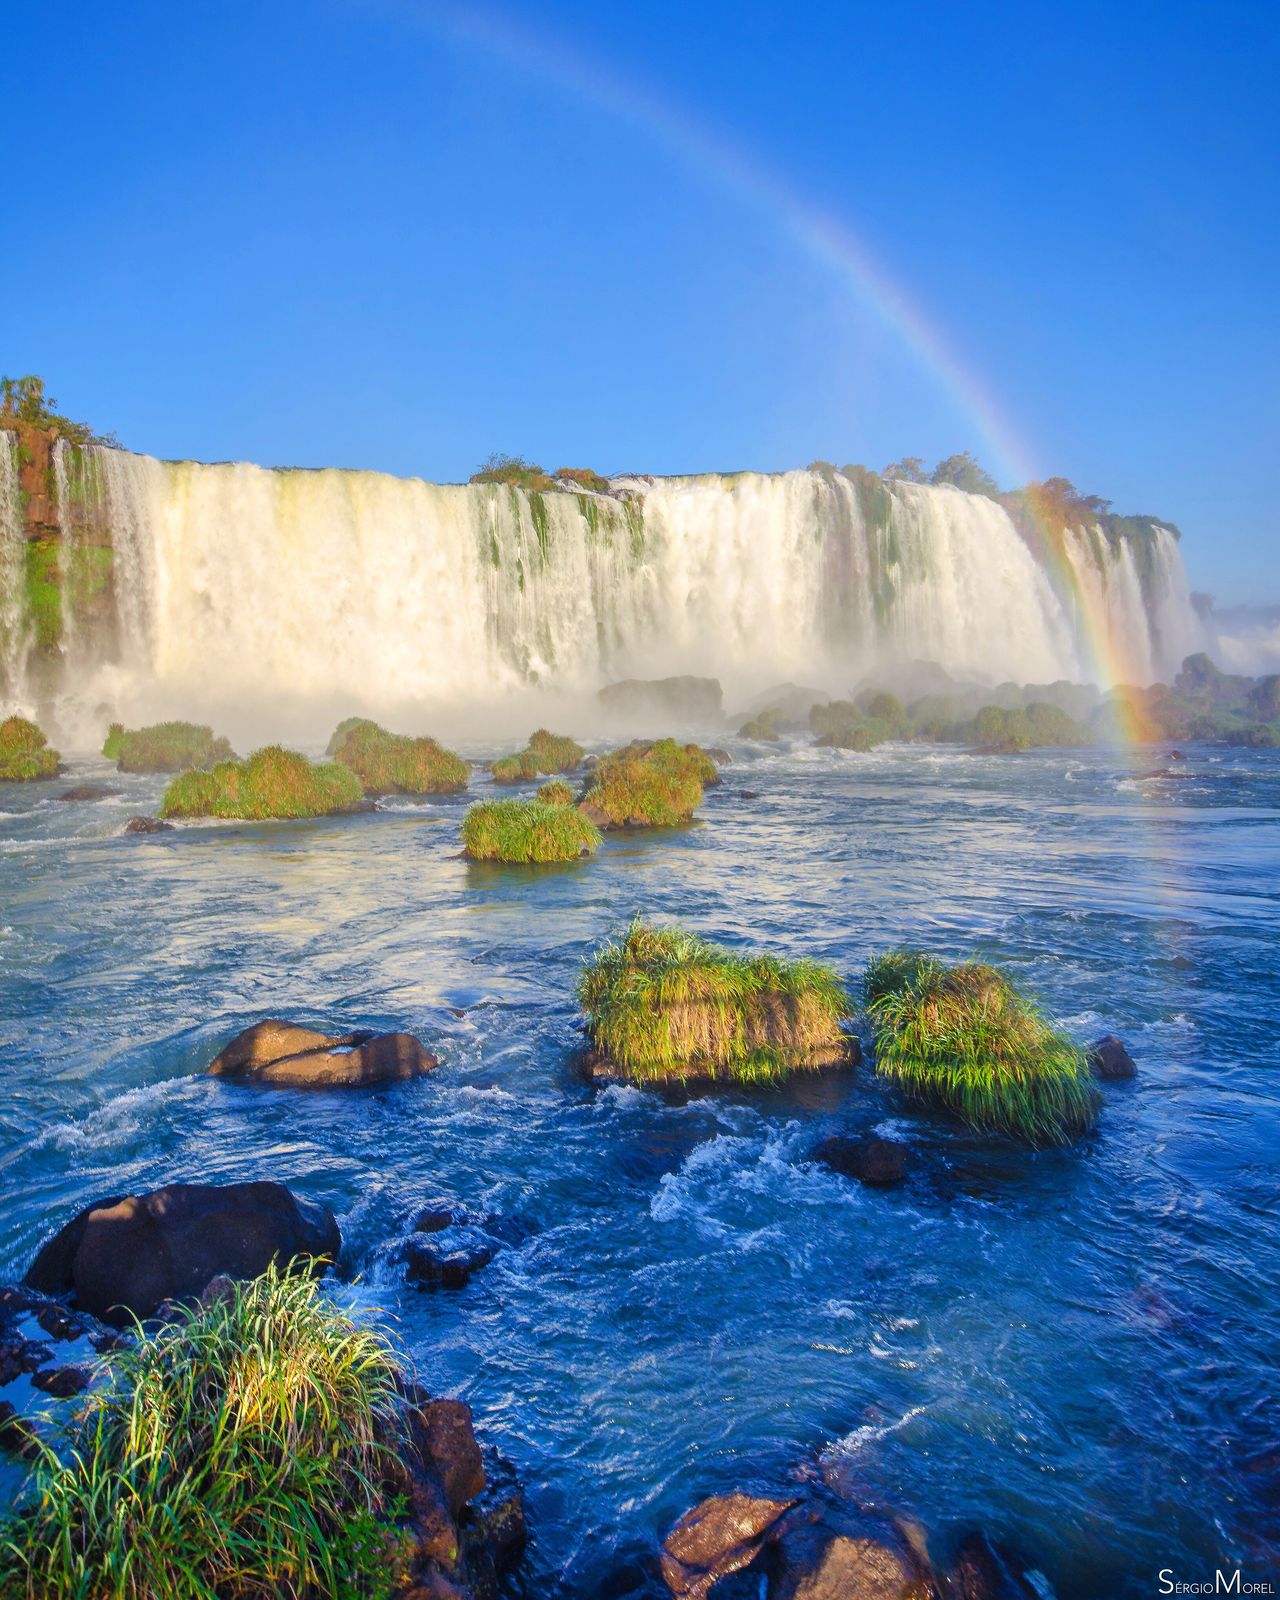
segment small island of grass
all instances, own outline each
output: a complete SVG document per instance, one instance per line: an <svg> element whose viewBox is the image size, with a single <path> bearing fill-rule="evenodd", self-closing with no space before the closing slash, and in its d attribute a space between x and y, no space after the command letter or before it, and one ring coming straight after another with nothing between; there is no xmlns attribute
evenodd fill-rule
<svg viewBox="0 0 1280 1600"><path fill-rule="evenodd" d="M713 759L696 744L682 745L669 738L652 743L638 742L607 754L597 763L581 802L583 811L600 827L644 826L675 826L689 820L703 797L703 785L718 782L719 774Z"/></svg>
<svg viewBox="0 0 1280 1600"><path fill-rule="evenodd" d="M121 723L111 723L102 751L105 757L116 761L119 771L134 773L161 773L208 767L218 762L234 759L234 752L228 739L215 735L211 726L173 720L136 729L125 729Z"/></svg>
<svg viewBox="0 0 1280 1600"><path fill-rule="evenodd" d="M592 1044L607 1072L645 1082L705 1078L767 1083L792 1073L849 1064L851 1042L843 1027L852 1012L849 996L835 972L816 962L727 949L679 927L651 925L636 919L620 941L605 944L587 963L577 990Z"/></svg>
<svg viewBox="0 0 1280 1600"><path fill-rule="evenodd" d="M602 839L599 830L572 805L535 800L503 799L480 802L469 808L462 822L464 852L470 859L519 863L540 863L572 860L595 851Z"/></svg>
<svg viewBox="0 0 1280 1600"><path fill-rule="evenodd" d="M392 734L375 722L356 718L340 724L329 744L328 754L358 777L366 795L375 796L393 794L420 795L460 791L466 787L471 773L466 761L431 738Z"/></svg>
<svg viewBox="0 0 1280 1600"><path fill-rule="evenodd" d="M50 748L45 735L35 723L18 716L12 716L0 722L0 781L31 781L55 776L58 770L60 758L58 751Z"/></svg>
<svg viewBox="0 0 1280 1600"><path fill-rule="evenodd" d="M1065 1144L1087 1131L1095 1123L1100 1099L1092 1086L1084 1053L997 969L974 961L950 967L917 951L892 951L871 961L864 976L864 1001L875 1032L876 1070L917 1101L948 1110L979 1130L1003 1133L1033 1145Z"/></svg>
<svg viewBox="0 0 1280 1600"><path fill-rule="evenodd" d="M161 818L216 818L246 820L305 818L350 812L359 806L364 796L359 778L348 768L337 763L313 763L300 754L273 745L253 753L246 761L224 761L208 771L192 770L181 774L168 785L158 810Z"/></svg>
<svg viewBox="0 0 1280 1600"><path fill-rule="evenodd" d="M390 1595L397 1583L394 1468L403 1430L399 1362L381 1334L352 1322L310 1277L272 1269L259 1280L228 1286L206 1303L174 1310L168 1322L114 1354L62 1446L40 1455L25 1491L0 1529L0 1596L12 1600L40 1595L128 1596L143 1600L174 1600L185 1595Z"/></svg>
<svg viewBox="0 0 1280 1600"><path fill-rule="evenodd" d="M572 786L562 779L554 779L541 785L536 792L536 799L545 804L559 806L571 806L575 799L575 792Z"/></svg>
<svg viewBox="0 0 1280 1600"><path fill-rule="evenodd" d="M500 758L492 763L491 772L495 782L510 783L531 780L540 776L572 772L580 765L586 753L583 747L571 738L553 734L545 729L538 729L530 737L528 744L523 750Z"/></svg>

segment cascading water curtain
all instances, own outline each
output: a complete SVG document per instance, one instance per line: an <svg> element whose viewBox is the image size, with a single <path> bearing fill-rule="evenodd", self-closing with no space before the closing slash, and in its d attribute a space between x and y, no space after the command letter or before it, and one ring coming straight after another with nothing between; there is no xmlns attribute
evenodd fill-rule
<svg viewBox="0 0 1280 1600"><path fill-rule="evenodd" d="M26 545L20 496L18 438L12 430L0 428L0 711L25 706L27 697L27 659L30 643L30 630L25 599L26 585Z"/></svg>

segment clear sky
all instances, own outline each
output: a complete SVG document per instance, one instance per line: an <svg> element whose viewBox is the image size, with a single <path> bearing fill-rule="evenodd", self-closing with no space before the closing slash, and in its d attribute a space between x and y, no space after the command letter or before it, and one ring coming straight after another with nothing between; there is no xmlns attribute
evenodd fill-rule
<svg viewBox="0 0 1280 1600"><path fill-rule="evenodd" d="M402 0L195 0L187 4L83 0L72 8L17 7L4 21L0 81L7 130L0 371L43 373L64 409L138 449L165 456L362 466L444 480L463 478L493 449L610 472L868 463L972 449L1006 485L1057 472L1126 509L1179 522L1194 584L1227 601L1279 600L1280 5L1167 1L791 3L561 0L491 9Z"/></svg>

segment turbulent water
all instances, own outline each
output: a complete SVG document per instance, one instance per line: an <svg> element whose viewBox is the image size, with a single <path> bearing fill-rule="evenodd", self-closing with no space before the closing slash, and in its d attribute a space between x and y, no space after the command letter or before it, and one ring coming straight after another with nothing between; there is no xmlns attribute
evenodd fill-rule
<svg viewBox="0 0 1280 1600"><path fill-rule="evenodd" d="M61 782L4 787L0 805L0 1161L5 1217L0 1276L20 1272L40 1239L93 1196L182 1179L282 1178L340 1213L356 1296L392 1311L428 1385L465 1396L527 1481L533 1544L520 1594L565 1600L661 1592L642 1573L655 1539L699 1496L732 1486L776 1487L820 1453L835 1456L866 1498L921 1518L937 1553L973 1524L1016 1545L1069 1600L1146 1600L1166 1567L1184 1582L1211 1580L1215 1566L1273 1580L1277 1520L1275 1309L1280 1288L1275 1177L1279 759L1271 752L1037 754L1004 760L910 746L857 757L787 746L754 760L745 749L687 830L610 838L594 862L540 870L469 865L457 857L460 801L311 824L190 826L157 838L120 837L123 817L154 805L162 780L121 776L89 761L72 773L125 791L95 806L56 802ZM683 918L712 936L823 957L853 977L871 952L907 939L955 956L975 948L1009 965L1082 1042L1114 1029L1139 1061L1137 1081L1109 1088L1098 1134L1070 1152L1028 1154L908 1109L863 1071L778 1092L723 1092L692 1098L578 1082L573 984L581 957L636 912ZM199 1075L219 1046L250 1020L269 1015L417 1031L443 1058L433 1078L367 1096L254 1091ZM421 1293L405 1285L393 1251L416 1208L439 1195L522 1219L535 1228L458 1293ZM825 1132L877 1127L910 1141L916 1171L900 1191L866 1191L804 1161Z"/></svg>
<svg viewBox="0 0 1280 1600"><path fill-rule="evenodd" d="M1063 553L1050 561L993 500L947 488L871 482L815 472L615 480L613 494L527 493L504 486L442 486L359 471L269 471L254 466L169 463L110 449L84 452L78 500L65 479L72 452L58 447L60 503L89 508L111 531L115 623L96 658L68 602L65 608L64 726L103 706L132 723L163 712L211 714L265 691L302 707L342 708L477 707L533 686L566 694L589 693L611 678L690 672L718 676L738 695L787 678L843 689L853 679L925 657L959 676L1026 683L1115 677L1143 683L1170 672L1199 641L1176 539L1166 530L1110 543L1098 530L1068 533Z"/></svg>

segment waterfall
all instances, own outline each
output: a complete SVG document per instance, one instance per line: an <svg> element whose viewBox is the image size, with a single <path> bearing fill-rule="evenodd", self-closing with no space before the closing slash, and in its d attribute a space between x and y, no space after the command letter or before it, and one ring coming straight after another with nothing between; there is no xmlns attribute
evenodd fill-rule
<svg viewBox="0 0 1280 1600"><path fill-rule="evenodd" d="M29 628L25 602L26 544L19 487L18 435L9 429L0 429L0 712L15 708L27 708L26 662L29 646Z"/></svg>
<svg viewBox="0 0 1280 1600"><path fill-rule="evenodd" d="M818 471L613 481L611 494L434 484L351 470L272 470L241 464L165 463L114 449L57 450L55 457L68 573L63 654L80 695L129 704L148 693L188 712L268 695L363 708L416 705L466 709L533 687L586 694L612 678L689 672L721 677L731 699L786 678L842 689L916 659L934 660L958 678L1044 682L1111 674L1142 682L1172 671L1197 637L1176 539L1152 525L1142 540L1105 538L1102 528L1066 533L1058 561L1049 559L999 502L957 490ZM86 631L77 609L103 554L99 523L109 527L111 627Z"/></svg>

